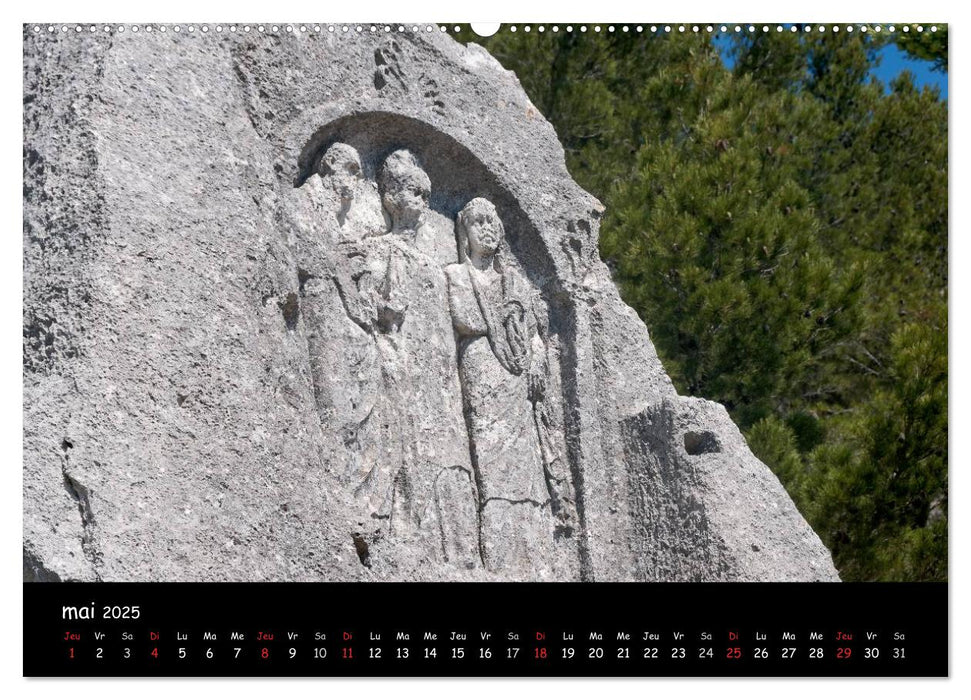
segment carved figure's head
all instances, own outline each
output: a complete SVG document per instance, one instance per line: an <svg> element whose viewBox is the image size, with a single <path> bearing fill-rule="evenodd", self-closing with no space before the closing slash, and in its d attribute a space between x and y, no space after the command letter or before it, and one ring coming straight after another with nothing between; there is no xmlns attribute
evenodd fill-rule
<svg viewBox="0 0 971 700"><path fill-rule="evenodd" d="M465 241L467 248L466 255L473 253L482 256L491 256L497 251L505 235L504 227L495 207L489 200L480 197L474 199L467 203L457 216L457 228L460 241Z"/></svg>
<svg viewBox="0 0 971 700"><path fill-rule="evenodd" d="M355 183L363 178L362 166L358 152L350 145L338 142L331 145L321 158L318 167L318 174L329 183L342 199L349 200L353 198Z"/></svg>
<svg viewBox="0 0 971 700"><path fill-rule="evenodd" d="M431 183L429 178L413 154L406 150L397 150L387 157L379 173L378 183L383 205L391 217L393 230L397 231L417 229L421 224L429 203Z"/></svg>

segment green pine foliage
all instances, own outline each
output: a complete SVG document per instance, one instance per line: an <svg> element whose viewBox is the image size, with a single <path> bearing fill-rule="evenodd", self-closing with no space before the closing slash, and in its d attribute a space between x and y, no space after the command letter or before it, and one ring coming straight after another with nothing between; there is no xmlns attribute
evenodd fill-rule
<svg viewBox="0 0 971 700"><path fill-rule="evenodd" d="M730 71L707 33L501 33L487 40L468 35L462 38L483 43L504 66L514 71L536 106L557 129L572 176L608 206L601 230L601 255L611 267L624 298L642 317L679 392L722 401L745 433L754 452L773 469L830 550L844 580L947 580L947 105L936 89L918 90L907 72L887 87L869 77L885 39L859 33L804 31L735 36ZM897 35L900 47L947 70L946 26L934 36Z"/></svg>
<svg viewBox="0 0 971 700"><path fill-rule="evenodd" d="M902 26L895 36L895 41L902 49L915 58L931 61L935 70L946 73L948 64L948 30L947 25L940 25L937 32L931 31L929 27L925 27L923 32L917 30L919 25L909 25L910 31L905 33Z"/></svg>

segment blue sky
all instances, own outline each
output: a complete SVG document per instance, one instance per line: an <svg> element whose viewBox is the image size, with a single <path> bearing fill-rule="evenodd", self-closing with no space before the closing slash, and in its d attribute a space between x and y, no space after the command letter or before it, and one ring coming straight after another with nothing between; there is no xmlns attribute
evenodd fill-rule
<svg viewBox="0 0 971 700"><path fill-rule="evenodd" d="M926 85L940 87L942 97L947 100L948 94L948 87L947 74L931 70L932 62L911 58L893 43L880 50L879 55L881 59L880 66L871 73L886 84L905 70L909 70L914 76L916 85L921 88Z"/></svg>
<svg viewBox="0 0 971 700"><path fill-rule="evenodd" d="M879 51L880 63L871 73L886 85L903 71L908 70L913 74L916 85L920 88L926 86L938 86L944 99L948 97L947 74L931 70L932 62L909 57L892 42ZM729 68L734 63L728 52L731 42L731 37L727 34L717 34L714 39L714 43L719 49L722 59Z"/></svg>

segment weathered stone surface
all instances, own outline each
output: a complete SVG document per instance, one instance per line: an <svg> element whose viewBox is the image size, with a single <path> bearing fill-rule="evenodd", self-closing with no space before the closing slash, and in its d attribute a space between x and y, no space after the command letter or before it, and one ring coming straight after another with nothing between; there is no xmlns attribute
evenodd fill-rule
<svg viewBox="0 0 971 700"><path fill-rule="evenodd" d="M722 406L676 395L641 321L620 299L596 248L602 205L571 181L555 134L510 74L480 47L460 45L440 34L154 34L25 35L24 417L24 575L27 580L837 580L829 555L769 470L752 455Z"/></svg>
<svg viewBox="0 0 971 700"><path fill-rule="evenodd" d="M649 581L697 581L830 580L833 576L831 557L818 543L818 537L799 515L778 480L750 451L722 405L696 398L670 397L624 421L626 460L632 497L631 512L637 536L633 537L636 570ZM792 557L793 552L804 553L804 558Z"/></svg>

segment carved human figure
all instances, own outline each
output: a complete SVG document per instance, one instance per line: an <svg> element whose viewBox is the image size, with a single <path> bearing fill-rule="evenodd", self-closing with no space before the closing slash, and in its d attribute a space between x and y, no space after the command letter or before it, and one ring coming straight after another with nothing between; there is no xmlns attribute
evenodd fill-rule
<svg viewBox="0 0 971 700"><path fill-rule="evenodd" d="M536 310L537 299L524 279L506 259L503 251L504 227L494 205L484 198L471 200L458 215L456 225L461 261L447 267L450 312L457 339L458 365L480 503L480 544L484 565L495 570L511 568L538 576L549 571L548 554L556 523L553 512L564 500L564 480L551 478L547 467L557 466L549 434L549 416L542 411L549 372L546 351Z"/></svg>
<svg viewBox="0 0 971 700"><path fill-rule="evenodd" d="M387 233L389 222L376 185L364 177L361 159L356 149L342 142L334 142L322 153L316 164L315 172L295 193L300 196L292 209L300 280L301 310L304 320L318 412L325 430L336 425L336 434L325 441L325 459L336 464L348 447L356 445L359 426L366 424L373 410L374 396L381 394L380 360L375 342L361 314L361 304L357 294L349 295L344 292L362 274L361 265L365 259L361 241Z"/></svg>
<svg viewBox="0 0 971 700"><path fill-rule="evenodd" d="M363 179L363 173L358 151L347 144L337 142L331 145L321 158L318 167L318 174L340 198L340 207L337 212L338 221L343 226L354 199L356 189Z"/></svg>
<svg viewBox="0 0 971 700"><path fill-rule="evenodd" d="M335 141L324 153L318 162L317 173L324 189L332 195L337 204L335 214L339 226L338 241L355 240L382 233L386 224L374 185L365 179L359 154L351 145Z"/></svg>
<svg viewBox="0 0 971 700"><path fill-rule="evenodd" d="M323 447L325 460L331 464L333 454L367 413L364 397L372 393L375 348L371 340L345 313L333 271L346 266L342 259L341 246L384 231L385 222L377 188L364 178L360 157L356 149L345 143L336 142L330 145L316 163L315 171L301 186L287 194L291 204L288 210L299 278L291 282L299 292L299 307L305 333L318 412L323 426L340 425L339 435L329 436Z"/></svg>
<svg viewBox="0 0 971 700"><path fill-rule="evenodd" d="M384 162L378 177L378 185L381 196L381 201L391 218L391 233L414 238L424 221L428 212L431 189L430 179L411 152L403 149L391 153Z"/></svg>
<svg viewBox="0 0 971 700"><path fill-rule="evenodd" d="M442 266L419 247L419 237L429 216L430 180L412 153L400 149L388 156L378 173L379 193L390 220L388 235L368 238L347 248L347 261L357 261L357 269L349 264L338 268L337 280L348 316L373 339L379 380L370 398L367 418L358 426L353 442L349 442L345 481L365 503L372 518L387 520L391 533L398 538L419 538L440 548L445 559L471 569L479 562L476 499L457 374L455 348L447 302L447 286Z"/></svg>

